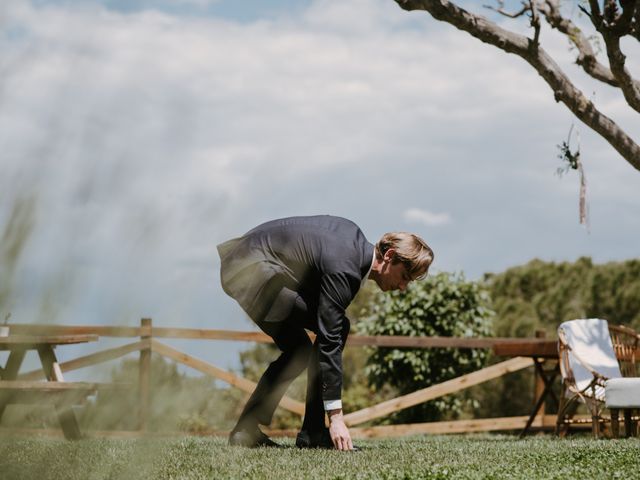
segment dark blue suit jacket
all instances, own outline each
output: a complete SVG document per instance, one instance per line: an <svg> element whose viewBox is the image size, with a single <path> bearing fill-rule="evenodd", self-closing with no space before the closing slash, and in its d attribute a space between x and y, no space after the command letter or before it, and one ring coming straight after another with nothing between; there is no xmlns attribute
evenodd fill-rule
<svg viewBox="0 0 640 480"><path fill-rule="evenodd" d="M372 264L374 249L357 225L347 219L325 215L319 216L285 218L264 223L240 237L218 245L221 262L221 282L224 290L239 303L255 322L282 321L300 296L310 311L319 349L320 370L324 400L340 400L342 387L342 354L344 333L349 331L349 322L344 312L357 293Z"/></svg>

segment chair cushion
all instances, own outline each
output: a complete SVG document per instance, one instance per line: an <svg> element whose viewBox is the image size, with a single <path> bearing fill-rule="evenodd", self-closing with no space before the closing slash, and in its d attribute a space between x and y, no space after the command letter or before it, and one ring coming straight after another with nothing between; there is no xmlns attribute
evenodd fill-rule
<svg viewBox="0 0 640 480"><path fill-rule="evenodd" d="M586 388L594 378L590 371L585 368L574 356L573 352L590 367L601 375L607 378L617 378L622 376L619 367L608 328L607 320L597 319L579 319L563 322L558 328L564 332L568 344L572 350L569 354L569 361L579 391Z"/></svg>
<svg viewBox="0 0 640 480"><path fill-rule="evenodd" d="M615 378L607 380L605 384L605 390L606 406L610 408L640 408L640 378L634 378Z"/></svg>

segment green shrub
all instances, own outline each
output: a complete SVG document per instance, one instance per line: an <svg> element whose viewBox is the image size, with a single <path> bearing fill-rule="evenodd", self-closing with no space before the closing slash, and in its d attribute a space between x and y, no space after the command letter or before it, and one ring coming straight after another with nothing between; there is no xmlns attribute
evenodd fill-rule
<svg viewBox="0 0 640 480"><path fill-rule="evenodd" d="M478 283L466 281L462 274L439 273L422 281L412 283L406 291L379 294L371 316L358 324L361 333L371 335L482 337L491 335L493 312L489 307L489 296ZM409 393L479 369L485 366L489 352L485 350L442 348L414 349L397 348L373 348L367 363L367 373L371 385L378 389L390 384L401 394ZM459 416L472 400L462 394L444 397L399 412L390 420L399 422L431 421Z"/></svg>

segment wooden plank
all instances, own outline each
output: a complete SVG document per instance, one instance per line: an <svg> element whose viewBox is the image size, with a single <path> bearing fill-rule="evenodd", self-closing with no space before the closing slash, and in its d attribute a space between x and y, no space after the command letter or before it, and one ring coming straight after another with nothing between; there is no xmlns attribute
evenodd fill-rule
<svg viewBox="0 0 640 480"><path fill-rule="evenodd" d="M7 361L6 365L2 372L2 379L5 380L15 380L15 379L24 359L26 352L24 349L15 349L10 352ZM6 402L0 401L0 420L1 420L5 410L6 406Z"/></svg>
<svg viewBox="0 0 640 480"><path fill-rule="evenodd" d="M544 374L544 371L540 371L539 367L544 368L544 364L545 360L543 360L539 363L536 363L536 367L534 370L534 405L542 396L545 390L545 383L542 374ZM545 338L547 333L543 330L536 330L535 333L536 338ZM544 415L546 409L546 405L543 401L539 411L539 415Z"/></svg>
<svg viewBox="0 0 640 480"><path fill-rule="evenodd" d="M52 344L45 345L39 345L37 350L41 361L42 367L48 381L56 381L61 382L65 380L59 367ZM74 440L82 438L76 416L70 406L57 404L56 409L60 424L66 438L70 440Z"/></svg>
<svg viewBox="0 0 640 480"><path fill-rule="evenodd" d="M59 429L39 428L27 428L5 427L0 427L0 437L18 436L58 438L64 437L62 433ZM121 430L105 431L88 430L84 432L84 438L120 438L124 439L129 438L139 438L145 436L149 436L149 433L144 433L137 431L125 431ZM171 436L168 434L159 434L155 433L150 436ZM177 434L184 436L184 433Z"/></svg>
<svg viewBox="0 0 640 480"><path fill-rule="evenodd" d="M82 325L62 325L40 324L11 324L11 337L13 334L34 335L84 335L89 334L108 337L140 337L140 327L110 326Z"/></svg>
<svg viewBox="0 0 640 480"><path fill-rule="evenodd" d="M540 358L534 357L534 384L533 409L536 412L531 414L537 416L544 415L546 406L545 403L545 399L549 392L545 390L545 376L544 364L545 360ZM527 434L530 427L532 426L533 421L531 419L519 436L522 437Z"/></svg>
<svg viewBox="0 0 640 480"><path fill-rule="evenodd" d="M103 337L138 337L144 334L140 327L124 327L81 325L74 326L41 324L12 324L11 333L29 335L64 335L93 334ZM161 338L222 340L245 341L263 343L272 343L272 338L262 332L254 331L249 332L211 329L178 328L156 327L151 327L151 336Z"/></svg>
<svg viewBox="0 0 640 480"><path fill-rule="evenodd" d="M151 408L151 399L150 395L151 383L151 348L150 347L140 350L139 363L139 386L138 391L139 395L138 424L138 429L147 432ZM151 338L152 324L152 319L144 317L141 321L141 341L145 341L150 342Z"/></svg>
<svg viewBox="0 0 640 480"><path fill-rule="evenodd" d="M96 391L99 389L109 388L114 385L107 383L85 382L47 381L43 382L35 381L10 380L8 381L0 381L0 390L7 391L18 391L25 390L44 392L56 392L72 390Z"/></svg>
<svg viewBox="0 0 640 480"><path fill-rule="evenodd" d="M357 425L424 402L445 395L450 394L469 387L533 365L532 358L517 357L436 385L431 386L381 403L349 414L344 417L345 423L350 426Z"/></svg>
<svg viewBox="0 0 640 480"><path fill-rule="evenodd" d="M555 340L528 338L489 337L477 338L443 337L370 336L350 335L347 342L347 346L368 346L410 348L495 348L499 346L510 347L504 355L515 356L525 356L529 354L518 355L518 349L529 349L535 354L539 345L545 353L554 348ZM72 334L92 334L108 337L137 337L143 335L140 327L123 327L80 325L74 326L39 324L11 324L12 333L21 334L63 335ZM241 341L263 343L272 343L272 339L261 331L241 331L205 329L154 327L151 330L151 336L159 338L193 339L210 340ZM310 334L310 338L314 338L314 334Z"/></svg>
<svg viewBox="0 0 640 480"><path fill-rule="evenodd" d="M95 392L78 389L76 390L67 390L39 392L34 390L12 391L0 391L0 398L7 404L28 404L51 405L59 409L67 409L72 405L83 405L86 401L86 397L93 394Z"/></svg>
<svg viewBox="0 0 640 480"><path fill-rule="evenodd" d="M524 338L486 337L478 338L440 337L375 336L349 335L346 346L367 346L411 348L494 348L495 345L510 344L532 346L552 342L544 339ZM153 337L164 338L197 339L245 341L264 343L272 343L272 338L262 332L248 332L224 330L177 328L154 327L152 333ZM309 337L313 340L316 336L309 332Z"/></svg>
<svg viewBox="0 0 640 480"><path fill-rule="evenodd" d="M181 328L176 328L154 327L153 332L153 336L159 338L194 339L223 340L230 341L243 341L261 343L273 343L273 340L265 333L257 331L253 332L249 332L222 330Z"/></svg>
<svg viewBox="0 0 640 480"><path fill-rule="evenodd" d="M353 427L348 430L353 438L389 438L412 435L429 434L446 434L500 431L519 430L523 428L529 416L493 418L419 423L369 427ZM545 415L545 417L540 417L534 425L536 428L555 429L556 415ZM298 429L268 429L264 432L273 437L296 437Z"/></svg>
<svg viewBox="0 0 640 480"><path fill-rule="evenodd" d="M90 342L99 340L97 335L16 335L18 334L5 337L0 337L0 350L14 349L16 346L31 347L39 345L54 345L73 344Z"/></svg>
<svg viewBox="0 0 640 480"><path fill-rule="evenodd" d="M41 345L37 350L40 358L44 374L48 381L63 382L64 379L52 346L50 345Z"/></svg>
<svg viewBox="0 0 640 480"><path fill-rule="evenodd" d="M161 354L208 375L210 375L244 391L250 393L254 391L257 384L251 381L238 376L219 368L204 361L186 354L155 340L152 340L152 350L157 353ZM304 415L304 404L285 396L280 403L281 407L299 415Z"/></svg>
<svg viewBox="0 0 640 480"><path fill-rule="evenodd" d="M59 365L62 372L67 372L109 361L143 349L150 347L150 341L146 340L104 350L68 361L60 363ZM36 380L44 377L44 373L39 369L19 375L18 378L22 380Z"/></svg>
<svg viewBox="0 0 640 480"><path fill-rule="evenodd" d="M25 349L20 348L12 350L9 354L6 365L2 372L2 380L14 380L16 377L25 357L26 353Z"/></svg>
<svg viewBox="0 0 640 480"><path fill-rule="evenodd" d="M483 348L485 349L492 348L498 339L492 338L471 338L449 337L420 337L398 336L373 336L356 335L348 337L347 346L366 346L389 347L422 348Z"/></svg>
<svg viewBox="0 0 640 480"><path fill-rule="evenodd" d="M107 384L100 384L88 382L54 382L12 381L0 381L0 398L7 404L22 403L49 404L53 404L60 407L65 406L84 403L87 396L95 394L100 389L104 389Z"/></svg>
<svg viewBox="0 0 640 480"><path fill-rule="evenodd" d="M492 350L496 356L524 356L545 358L554 359L558 359L558 349L556 340L541 340L540 342L524 341L517 341L500 343L496 343Z"/></svg>
<svg viewBox="0 0 640 480"><path fill-rule="evenodd" d="M446 434L520 430L525 426L528 416L511 417L434 422L400 425L392 425L363 428L351 428L350 432L353 438L388 438L424 434ZM540 428L545 426L549 428L555 425L555 415L547 415L547 422L543 422L542 418L538 417L532 426Z"/></svg>

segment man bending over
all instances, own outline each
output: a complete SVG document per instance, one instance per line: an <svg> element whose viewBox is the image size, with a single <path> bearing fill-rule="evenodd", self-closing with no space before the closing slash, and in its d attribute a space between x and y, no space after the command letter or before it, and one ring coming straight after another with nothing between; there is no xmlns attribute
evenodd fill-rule
<svg viewBox="0 0 640 480"><path fill-rule="evenodd" d="M343 419L341 398L342 384L342 352L351 326L345 311L365 281L371 278L383 291L404 290L411 280L425 277L433 260L433 251L421 238L411 233L397 232L384 234L375 246L369 243L357 225L347 219L331 216L281 218L260 225L240 237L217 246L221 261L221 281L224 291L236 300L258 327L271 337L282 353L265 371L245 406L229 438L230 445L254 446L278 446L259 429L259 425L269 425L276 407L290 384L304 369L308 370L305 413L302 427L295 444L301 448L334 448L340 450L353 450L352 440ZM305 330L316 332L316 341L312 344ZM329 429L325 425L325 411L329 419Z"/></svg>

